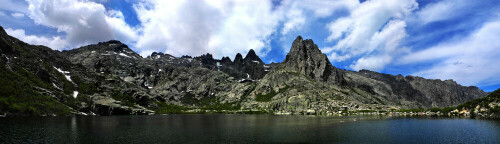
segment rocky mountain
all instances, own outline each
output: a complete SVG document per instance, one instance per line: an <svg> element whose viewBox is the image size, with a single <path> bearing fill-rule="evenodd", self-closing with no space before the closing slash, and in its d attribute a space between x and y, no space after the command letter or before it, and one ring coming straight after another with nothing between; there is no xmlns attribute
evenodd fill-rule
<svg viewBox="0 0 500 144"><path fill-rule="evenodd" d="M146 114L218 112L264 112L280 114L336 114L348 111L371 110L390 110L408 108L425 108L454 106L473 99L485 96L487 94L476 87L463 87L452 81L431 80L412 76L390 75L364 70L358 72L342 70L333 66L311 39L303 40L300 36L295 40L283 63L266 64L259 58L254 50L250 50L245 57L238 53L233 62L228 56L217 60L210 54L192 57L188 56L176 57L171 55L156 52L145 58L140 56L126 45L116 40L85 46L67 51L56 51L46 47L30 45L10 36L0 27L0 76L0 113L11 115L65 115L69 114L92 115Z"/></svg>
<svg viewBox="0 0 500 144"><path fill-rule="evenodd" d="M322 53L318 47L311 39L303 40L301 36L298 36L293 42L292 46L283 63L283 67L286 71L290 71L297 72L304 75L308 76L318 81L325 82L332 84L345 84L344 76L344 72L334 67L327 58L326 54Z"/></svg>

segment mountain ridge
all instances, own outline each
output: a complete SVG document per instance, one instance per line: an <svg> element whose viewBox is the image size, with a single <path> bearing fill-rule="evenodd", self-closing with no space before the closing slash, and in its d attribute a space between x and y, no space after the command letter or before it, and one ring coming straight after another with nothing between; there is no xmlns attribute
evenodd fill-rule
<svg viewBox="0 0 500 144"><path fill-rule="evenodd" d="M476 87L465 87L449 81L431 80L410 76L392 75L363 70L358 72L338 69L333 65L312 40L297 37L283 63L265 64L256 54L254 50L250 50L245 57L238 53L233 61L228 57L216 59L210 54L193 57L189 56L175 57L171 55L155 52L144 58L119 41L113 40L61 52L42 46L32 46L7 35L2 27L0 47L2 56L0 63L6 76L27 79L20 82L32 93L36 93L46 101L53 103L68 113L88 115L89 114L105 115L169 113L230 110L235 111L261 111L280 114L333 114L346 110L350 111L380 109L387 110L407 108L425 108L454 106L473 99L485 96L487 94ZM0 100L0 113L39 115L50 115L62 110L46 110L43 106L27 104L27 108L13 106L23 104L25 101L15 101L16 97L23 99L23 94L5 91ZM4 80L5 88L18 86L20 84L11 84ZM23 111L31 106L34 110Z"/></svg>

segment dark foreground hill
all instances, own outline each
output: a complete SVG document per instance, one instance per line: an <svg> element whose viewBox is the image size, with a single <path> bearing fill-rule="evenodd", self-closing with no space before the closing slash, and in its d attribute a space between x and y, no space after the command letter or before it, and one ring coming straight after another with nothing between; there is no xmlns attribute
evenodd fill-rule
<svg viewBox="0 0 500 144"><path fill-rule="evenodd" d="M358 72L342 70L333 66L311 39L303 40L300 36L295 40L285 60L281 63L265 64L251 49L245 57L238 53L233 61L228 57L214 59L210 53L195 57L188 56L178 57L161 53L154 53L144 59L125 45L118 41L103 42L63 52L55 51L47 47L30 45L10 36L0 27L0 113L11 115L56 115L79 114L115 115L169 113L232 112L267 112L281 114L334 114L344 111L375 110L392 110L412 108L448 107L458 105L470 100L486 96L486 93L474 86L464 87L451 80L432 80L412 76L390 75L364 70Z"/></svg>

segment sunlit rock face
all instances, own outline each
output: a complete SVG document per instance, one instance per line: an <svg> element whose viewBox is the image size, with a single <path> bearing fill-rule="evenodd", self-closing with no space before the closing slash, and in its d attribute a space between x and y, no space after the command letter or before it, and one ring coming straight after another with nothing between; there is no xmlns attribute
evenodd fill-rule
<svg viewBox="0 0 500 144"><path fill-rule="evenodd" d="M358 72L342 70L334 67L313 41L309 39L305 40L300 37L293 41L292 46L283 63L265 64L252 49L244 56L238 53L233 61L228 56L217 60L210 54L177 57L167 54L156 52L145 58L142 57L123 43L114 40L86 46L63 52L53 50L47 47L30 45L8 35L0 27L0 65L2 85L1 97L16 96L18 101L9 102L17 105L34 104L29 108L5 106L0 108L0 113L7 113L23 115L81 114L115 115L122 114L153 114L171 107L167 106L175 105L191 109L205 109L258 110L286 114L331 114L346 110L350 111L376 109L386 110L404 108L425 108L454 106L475 98L483 97L487 94L476 87L464 87L452 81L430 80L418 77L385 74L364 70Z"/></svg>
<svg viewBox="0 0 500 144"><path fill-rule="evenodd" d="M293 42L292 46L283 63L282 66L286 70L298 72L319 81L328 82L335 84L340 84L344 82L343 77L343 72L332 65L325 54L321 52L317 45L310 39L303 40L302 36L298 36Z"/></svg>

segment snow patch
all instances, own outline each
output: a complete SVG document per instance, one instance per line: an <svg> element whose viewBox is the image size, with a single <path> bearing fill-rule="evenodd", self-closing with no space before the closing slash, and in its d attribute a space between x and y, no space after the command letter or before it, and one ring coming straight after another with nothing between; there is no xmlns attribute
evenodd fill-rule
<svg viewBox="0 0 500 144"><path fill-rule="evenodd" d="M55 88L61 90L61 88L60 88L54 83L52 83Z"/></svg>
<svg viewBox="0 0 500 144"><path fill-rule="evenodd" d="M97 51L91 51L91 53L95 53Z"/></svg>
<svg viewBox="0 0 500 144"><path fill-rule="evenodd" d="M119 53L119 55L125 57L129 58L131 57L123 53Z"/></svg>
<svg viewBox="0 0 500 144"><path fill-rule="evenodd" d="M218 63L217 61L216 65L218 69L219 72L220 70L221 65L222 66L219 61Z"/></svg>
<svg viewBox="0 0 500 144"><path fill-rule="evenodd" d="M152 89L154 87L149 87L147 88Z"/></svg>
<svg viewBox="0 0 500 144"><path fill-rule="evenodd" d="M55 69L59 72L63 74L68 81L73 82L71 79L69 74L71 73L68 71L64 71L58 68L54 67L53 68Z"/></svg>
<svg viewBox="0 0 500 144"><path fill-rule="evenodd" d="M255 63L261 63L258 61L252 61Z"/></svg>
<svg viewBox="0 0 500 144"><path fill-rule="evenodd" d="M74 91L73 93L73 97L76 98L77 98L77 97L79 93L78 91Z"/></svg>
<svg viewBox="0 0 500 144"><path fill-rule="evenodd" d="M247 79L250 79L250 75L247 73L246 72L247 76Z"/></svg>

